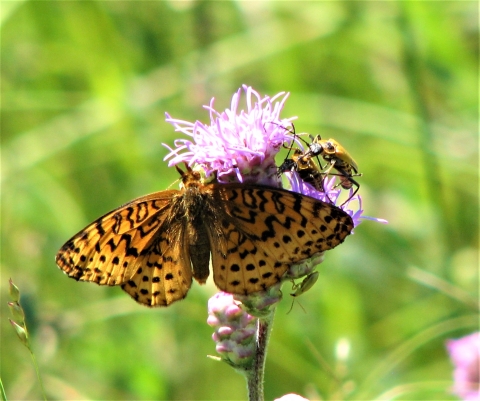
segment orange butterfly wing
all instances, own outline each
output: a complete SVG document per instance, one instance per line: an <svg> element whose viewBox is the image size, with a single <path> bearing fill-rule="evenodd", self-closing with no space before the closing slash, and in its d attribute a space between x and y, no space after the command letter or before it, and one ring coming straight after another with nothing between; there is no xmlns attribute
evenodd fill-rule
<svg viewBox="0 0 480 401"><path fill-rule="evenodd" d="M319 252L331 249L340 244L353 229L353 221L349 215L333 205L290 191L265 186L234 184L214 184L212 194L216 204L221 206L217 215L208 217L207 224L212 250L212 263L215 284L221 289L227 292L239 294L246 294L267 289L279 281L290 265L306 259Z"/></svg>
<svg viewBox="0 0 480 401"><path fill-rule="evenodd" d="M200 283L204 283L209 275L208 263L211 255L215 283L221 290L238 294L248 294L266 289L279 281L290 265L341 244L354 227L350 216L335 206L286 190L263 186L244 184L201 184L198 174L190 170L183 174L184 188L180 191L162 191L138 198L101 217L71 238L59 251L56 257L57 264L68 276L81 281L91 281L101 285L119 285L138 302L150 306L167 305L186 296L194 276Z"/></svg>
<svg viewBox="0 0 480 401"><path fill-rule="evenodd" d="M101 285L119 285L138 302L150 306L167 305L176 300L184 298L191 285L192 278L190 262L184 236L185 228L180 221L169 221L171 210L172 200L181 197L182 191L162 191L138 198L101 217L71 238L58 252L56 258L57 265L69 276L79 281L91 281ZM181 271L172 280L171 271Z"/></svg>

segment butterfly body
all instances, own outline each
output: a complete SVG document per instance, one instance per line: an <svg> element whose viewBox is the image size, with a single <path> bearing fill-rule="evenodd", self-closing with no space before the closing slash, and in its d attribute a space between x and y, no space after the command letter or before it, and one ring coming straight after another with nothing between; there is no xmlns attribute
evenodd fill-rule
<svg viewBox="0 0 480 401"><path fill-rule="evenodd" d="M244 295L267 289L279 281L290 265L332 248L341 243L354 227L349 215L337 207L287 190L259 185L241 184L203 183L199 173L187 168L186 173L177 168L182 176L183 186L180 190L161 191L134 200L101 217L71 238L57 253L56 262L65 273L76 280L96 282L101 285L118 285L138 302L148 306L166 306L185 297L191 285L192 277L204 284L209 275L210 260L215 284L223 291Z"/></svg>

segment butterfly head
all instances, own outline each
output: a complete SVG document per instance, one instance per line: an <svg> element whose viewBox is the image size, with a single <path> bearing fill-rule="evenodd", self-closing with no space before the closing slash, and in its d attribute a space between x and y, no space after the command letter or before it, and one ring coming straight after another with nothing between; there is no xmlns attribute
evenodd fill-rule
<svg viewBox="0 0 480 401"><path fill-rule="evenodd" d="M177 164L175 167L181 177L182 182L181 187L184 188L188 186L197 185L204 185L212 183L217 182L217 175L216 171L207 176L204 169L199 165L192 168L186 163L185 164L186 171L183 171Z"/></svg>

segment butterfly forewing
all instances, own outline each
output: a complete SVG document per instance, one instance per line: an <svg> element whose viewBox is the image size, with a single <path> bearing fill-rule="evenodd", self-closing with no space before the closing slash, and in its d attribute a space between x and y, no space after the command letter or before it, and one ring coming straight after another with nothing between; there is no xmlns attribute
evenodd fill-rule
<svg viewBox="0 0 480 401"><path fill-rule="evenodd" d="M353 224L349 215L334 206L290 191L269 187L245 184L202 184L198 173L188 169L185 173L181 172L184 188L179 191L162 191L136 199L98 219L69 240L59 251L56 258L58 266L69 276L82 281L91 281L103 285L119 285L138 302L149 306L166 305L185 297L191 285L192 276L201 283L205 282L209 273L208 265L211 251L214 280L219 288L230 293L248 294L266 289L279 281L290 265L338 245L352 230Z"/></svg>

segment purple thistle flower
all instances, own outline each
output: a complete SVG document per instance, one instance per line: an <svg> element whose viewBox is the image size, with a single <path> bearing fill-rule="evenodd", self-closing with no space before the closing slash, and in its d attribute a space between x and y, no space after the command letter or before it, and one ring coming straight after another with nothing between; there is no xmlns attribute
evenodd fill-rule
<svg viewBox="0 0 480 401"><path fill-rule="evenodd" d="M446 346L452 361L455 367L453 375L454 377L454 384L452 392L465 401L480 401L480 331L455 340L448 340Z"/></svg>
<svg viewBox="0 0 480 401"><path fill-rule="evenodd" d="M288 132L284 127L289 126L293 118L279 120L280 113L289 94L283 91L271 98L267 96L262 97L250 87L244 85L243 89L245 93L247 106L246 110L238 110L242 88L238 90L232 97L231 108L219 113L213 107L214 97L211 101L209 106L204 106L210 113L210 126L198 121L193 123L173 118L166 112L166 121L172 124L176 130L190 136L193 140L179 139L175 141L176 148L172 150L165 159L170 159L169 166L184 162L199 165L203 168L207 177L216 170L219 183L239 182L250 183L257 183L274 186L280 186L276 173L275 157L284 142L289 140Z"/></svg>
<svg viewBox="0 0 480 401"><path fill-rule="evenodd" d="M219 183L241 182L261 184L278 187L282 185L277 176L278 169L275 163L275 157L284 143L290 143L295 139L287 128L296 117L280 119L280 114L290 93L281 92L271 98L267 96L262 97L249 86L244 85L232 96L231 107L222 112L215 111L213 97L209 106L203 106L210 112L210 126L198 121L194 123L173 118L166 112L166 121L172 124L177 132L182 132L193 139L176 139L175 150L164 144L171 151L164 159L170 159L169 166L184 162L190 165L198 165L203 169L207 177L216 172ZM335 176L325 179L324 186L325 192L318 191L307 183L303 182L295 171L285 173L290 182L291 190L338 206L347 212L352 218L356 227L362 219L368 219L383 223L386 220L362 216L361 197L357 195L340 207L338 202L342 189L335 188ZM245 93L247 110L239 110L242 88ZM356 200L359 206L354 207Z"/></svg>

